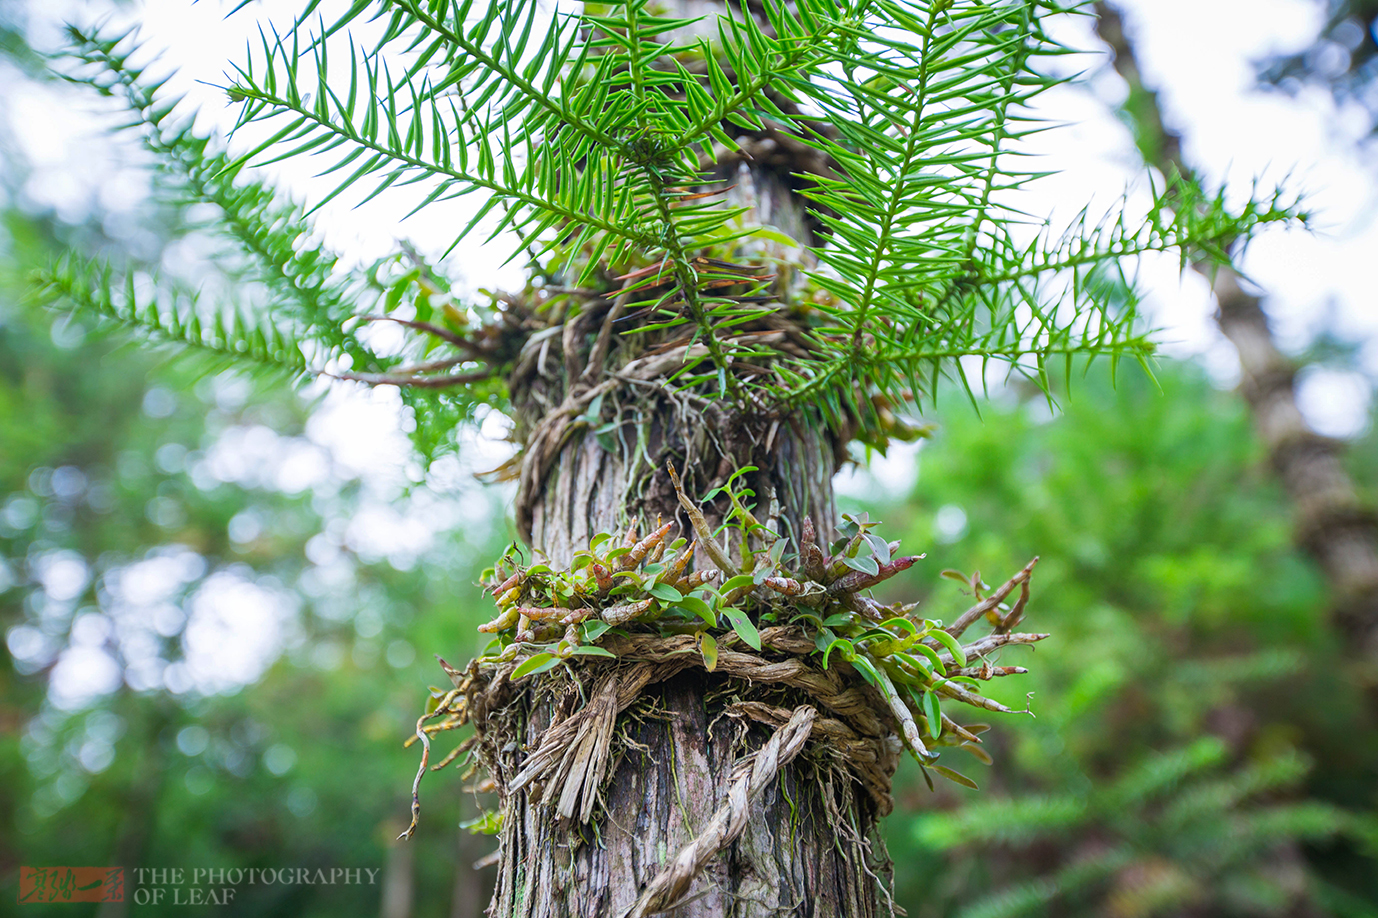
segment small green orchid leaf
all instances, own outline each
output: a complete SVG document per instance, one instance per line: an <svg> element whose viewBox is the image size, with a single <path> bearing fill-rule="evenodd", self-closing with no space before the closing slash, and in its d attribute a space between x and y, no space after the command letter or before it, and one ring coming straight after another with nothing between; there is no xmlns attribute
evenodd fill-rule
<svg viewBox="0 0 1378 918"><path fill-rule="evenodd" d="M903 617L893 617L880 623L880 627L888 629L894 632L897 630L903 630L908 631L910 635L918 634L919 630L918 626L910 619Z"/></svg>
<svg viewBox="0 0 1378 918"><path fill-rule="evenodd" d="M760 651L762 646L759 632L756 626L743 610L734 608L721 609L721 614L729 621L734 632L746 643L754 649Z"/></svg>
<svg viewBox="0 0 1378 918"><path fill-rule="evenodd" d="M711 627L716 626L717 622L716 616L711 607L705 600L695 595L687 595L673 605L672 608L679 609L702 620Z"/></svg>
<svg viewBox="0 0 1378 918"><path fill-rule="evenodd" d="M895 659L917 670L924 676L931 676L933 673L933 665L930 661L915 656L906 652L896 652L891 656Z"/></svg>
<svg viewBox="0 0 1378 918"><path fill-rule="evenodd" d="M823 669L827 669L830 656L832 651L837 648L845 660L851 661L855 659L855 652L852 642L844 638L836 638L829 643L824 651L823 664Z"/></svg>
<svg viewBox="0 0 1378 918"><path fill-rule="evenodd" d="M660 600L671 603L680 603L685 597L675 587L662 583L656 583L649 591L650 595Z"/></svg>
<svg viewBox="0 0 1378 918"><path fill-rule="evenodd" d="M870 547L874 556L880 564L888 564L891 560L891 554L888 542L879 536L872 533L867 533L862 537Z"/></svg>
<svg viewBox="0 0 1378 918"><path fill-rule="evenodd" d="M879 565L876 559L868 555L859 555L856 557L848 557L843 560L846 566L855 570L874 576L879 575Z"/></svg>
<svg viewBox="0 0 1378 918"><path fill-rule="evenodd" d="M954 660L959 667L965 667L967 663L967 657L961 645L956 638L941 629L937 629L930 632L928 636L932 637L940 643L951 653Z"/></svg>
<svg viewBox="0 0 1378 918"><path fill-rule="evenodd" d="M716 639L710 634L700 632L698 636L699 647L706 671L712 672L716 669L718 657L718 648Z"/></svg>
<svg viewBox="0 0 1378 918"><path fill-rule="evenodd" d="M881 683L881 677L871 662L863 656L859 655L855 655L849 662L853 665L872 686L880 687Z"/></svg>
<svg viewBox="0 0 1378 918"><path fill-rule="evenodd" d="M720 588L721 593L726 594L736 589L746 588L758 585L752 574L739 574L726 581Z"/></svg>
<svg viewBox="0 0 1378 918"><path fill-rule="evenodd" d="M587 645L584 645L573 648L572 655L585 656L596 656L616 659L616 655L602 647Z"/></svg>
<svg viewBox="0 0 1378 918"><path fill-rule="evenodd" d="M924 691L923 696L923 708L925 716L928 721L929 732L931 737L936 739L941 735L942 729L940 706L936 694L932 691Z"/></svg>
<svg viewBox="0 0 1378 918"><path fill-rule="evenodd" d="M979 790L978 785L974 781L958 772L945 766L930 763L929 767L944 777L958 784L973 790Z"/></svg>
<svg viewBox="0 0 1378 918"><path fill-rule="evenodd" d="M580 627L581 633L581 640L585 643L591 643L595 641L612 627L608 622L600 620L585 621Z"/></svg>
<svg viewBox="0 0 1378 918"><path fill-rule="evenodd" d="M511 681L516 681L526 676L545 672L559 664L560 658L555 653L544 652L533 655L525 660L514 669L511 677Z"/></svg>

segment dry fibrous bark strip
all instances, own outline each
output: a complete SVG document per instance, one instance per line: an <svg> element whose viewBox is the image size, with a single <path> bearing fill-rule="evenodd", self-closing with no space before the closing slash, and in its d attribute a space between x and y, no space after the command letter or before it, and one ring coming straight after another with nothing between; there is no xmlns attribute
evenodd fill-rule
<svg viewBox="0 0 1378 918"><path fill-rule="evenodd" d="M586 706L575 714L551 726L542 737L540 745L529 757L508 786L508 790L515 793L536 782L545 784L541 802L546 805L554 804L561 820L567 823L574 819L577 810L579 822L586 823L591 819L598 792L606 775L616 717L639 697L646 684L668 678L690 665L690 660L682 659L666 665L638 664L628 669L614 669L600 677Z"/></svg>
<svg viewBox="0 0 1378 918"><path fill-rule="evenodd" d="M879 745L873 738L860 735L843 721L820 715L814 719L810 736L821 743L820 752L831 755L851 769L870 795L881 817L893 812L893 800L889 792L891 778L902 749L897 737L889 736ZM747 701L730 704L726 709L728 716L743 717L774 727L783 727L792 715L792 710L760 702Z"/></svg>
<svg viewBox="0 0 1378 918"><path fill-rule="evenodd" d="M788 721L776 731L761 749L737 762L728 794L728 802L717 810L699 835L680 850L666 867L648 885L626 918L642 918L671 908L689 889L693 881L710 861L739 837L746 827L750 814L749 804L803 748L811 733L817 714L813 706L801 705L794 709Z"/></svg>

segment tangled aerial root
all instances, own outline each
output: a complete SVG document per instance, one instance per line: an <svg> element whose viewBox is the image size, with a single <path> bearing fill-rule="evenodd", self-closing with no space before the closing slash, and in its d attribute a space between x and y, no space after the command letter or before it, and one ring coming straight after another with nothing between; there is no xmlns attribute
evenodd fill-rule
<svg viewBox="0 0 1378 918"><path fill-rule="evenodd" d="M540 803L554 806L560 820L588 823L604 779L616 716L640 698L646 686L666 680L700 664L692 637L661 638L649 635L615 639L606 643L622 660L635 661L629 668L614 668L599 677L584 709L550 727L506 790L516 793L534 784L544 785ZM817 670L796 657L775 661L742 650L720 649L715 673L750 683L794 688L811 696L818 706L848 720L815 715L812 730L832 743L830 751L845 760L883 815L891 811L890 780L900 749L889 726L876 714L876 699L869 697L864 683L848 685L840 672ZM763 648L797 653L807 641L800 628L781 627L761 632ZM749 701L728 705L728 714L775 726L781 724L779 707Z"/></svg>
<svg viewBox="0 0 1378 918"><path fill-rule="evenodd" d="M588 662L579 668L596 673L583 708L551 724L515 776L501 789L505 794L539 788L541 805L552 806L561 822L589 823L607 775L616 718L641 697L647 687L694 668L704 668L693 636L632 635L607 637L601 644L618 658L618 663ZM750 685L790 688L808 695L816 705L809 732L832 757L844 764L884 816L894 809L889 786L902 748L883 698L843 663L822 670L804 661L816 644L800 626L780 626L760 631L763 654L749 652L735 635L723 638L714 673ZM476 751L494 767L496 750L512 738L501 724L502 714L514 691L513 674L521 660L494 663L474 660L463 673L440 661L455 685L418 721L416 735L425 749L413 786L413 820L402 838L414 833L419 815L419 784L429 766L430 735L474 723L480 730L433 768L439 771L464 752ZM746 700L727 704L726 714L779 728L790 720L790 710L759 701ZM967 646L983 654L1004 645L1031 644L1048 636L1043 634L1008 633L989 636ZM943 718L965 745L980 742L979 736Z"/></svg>
<svg viewBox="0 0 1378 918"><path fill-rule="evenodd" d="M413 786L411 836L420 817L419 783L430 766L430 736L471 724L475 732L433 768L441 769L463 754L485 768L506 812L515 796L548 809L552 823L569 829L593 824L610 777L629 740L618 723L641 718L648 688L691 670L699 671L721 714L742 724L755 723L774 731L762 747L738 759L726 790L726 802L645 888L624 918L639 918L675 906L707 863L742 835L752 800L802 753L826 787L858 786L875 817L892 811L891 780L903 751L910 752L924 769L974 788L968 778L937 762L939 746L961 746L989 764L980 744L984 725L961 726L939 704L953 700L991 712L1014 712L980 693L981 682L1026 671L1021 667L994 665L990 656L1008 645L1033 644L1048 635L1015 632L1028 602L1033 561L996 589L974 574L943 573L966 584L976 601L949 625L915 616L913 604L882 605L863 593L912 565L920 557L896 557L867 518L847 519L842 538L823 550L806 518L795 555L785 557L775 518L761 524L729 485L730 519L741 530L740 561L713 537L700 511L680 494L697 539L668 541L672 524L661 525L639 538L634 524L621 539L600 534L561 572L542 564L525 567L506 557L492 574L489 587L498 601L498 616L479 630L496 635L487 652L460 671L440 661L454 688L434 694L415 731L425 750ZM694 573L687 567L697 548L716 568ZM965 630L984 620L992 633L963 644ZM860 851L868 844L860 836L841 842Z"/></svg>

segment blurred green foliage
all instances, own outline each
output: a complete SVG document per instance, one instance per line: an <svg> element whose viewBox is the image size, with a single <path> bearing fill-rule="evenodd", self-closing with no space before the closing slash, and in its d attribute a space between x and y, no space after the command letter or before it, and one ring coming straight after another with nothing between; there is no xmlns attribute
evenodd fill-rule
<svg viewBox="0 0 1378 918"><path fill-rule="evenodd" d="M1006 652L1000 662L1029 665L1032 675L991 690L1004 703L1022 709L1029 689L1035 721L1001 724L989 736L996 765L984 773L980 793L911 787L889 829L901 899L915 916L1341 914L1378 914L1378 874L1372 816L1378 797L1378 739L1325 619L1324 583L1291 541L1290 511L1235 395L1215 390L1192 364L1161 367L1161 392L1139 373L1079 389L1054 420L1042 399L983 404L984 419L949 411L939 438L920 453L918 484L904 506L869 508L909 532L905 547L928 549L929 575L950 567L999 583L1034 554L1041 554L1025 628L1054 633L1035 648ZM925 616L952 618L961 607L948 589L935 590Z"/></svg>
<svg viewBox="0 0 1378 918"><path fill-rule="evenodd" d="M429 651L464 657L475 650L474 625L485 617L475 575L500 549L494 527L475 524L441 535L415 562L361 555L338 535L369 498L362 482L332 467L308 489L287 485L273 472L284 453L327 461L303 434L310 404L232 375L207 377L71 323L20 309L25 270L50 258L65 227L10 212L0 244L0 619L10 651L0 681L0 901L14 903L19 865L375 868L376 885L242 887L226 915L372 915L385 889L412 897L415 915L449 915L452 896L468 896L455 914L477 914L484 900L467 865L486 852L484 842L459 834L457 823L474 812L456 779L429 787L426 836L401 849L392 840L406 820L415 753L401 746L439 670ZM187 657L188 632L200 602L218 589L246 584L276 604L285 652L247 691L234 683L206 688ZM243 445L246 435L271 448L268 464L223 481L208 458L224 442ZM467 514L497 519L494 502L469 492ZM144 577L145 605L129 599L131 570ZM185 914L186 906L135 906L134 914ZM49 686L92 684L85 695L57 697Z"/></svg>

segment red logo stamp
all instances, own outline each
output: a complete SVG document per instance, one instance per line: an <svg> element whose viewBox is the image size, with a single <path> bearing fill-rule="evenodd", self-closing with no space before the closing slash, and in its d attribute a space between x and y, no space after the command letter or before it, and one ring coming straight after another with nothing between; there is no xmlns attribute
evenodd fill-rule
<svg viewBox="0 0 1378 918"><path fill-rule="evenodd" d="M21 867L18 900L21 903L124 901L124 869L119 867Z"/></svg>

